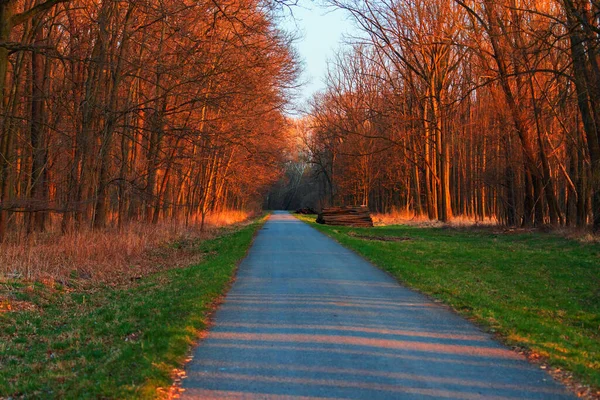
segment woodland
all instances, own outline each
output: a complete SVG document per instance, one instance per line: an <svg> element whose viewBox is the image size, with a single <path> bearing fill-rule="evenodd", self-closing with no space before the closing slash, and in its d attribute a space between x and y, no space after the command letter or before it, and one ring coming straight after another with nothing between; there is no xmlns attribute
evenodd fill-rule
<svg viewBox="0 0 600 400"><path fill-rule="evenodd" d="M222 210L255 208L262 190L279 174L286 122L282 110L287 101L287 91L294 83L298 68L289 35L274 27L276 9L284 3L267 3L255 0L196 1L178 0L89 1L85 0L1 0L0 13L0 239L48 231L65 232L86 228L120 227L134 220L154 224L167 219L203 224L207 213Z"/></svg>
<svg viewBox="0 0 600 400"><path fill-rule="evenodd" d="M286 171L292 188L276 190L285 205L320 207L331 204L365 205L384 214L395 211L445 222L458 218L479 221L491 221L510 226L567 226L600 229L600 113L599 2L584 0L388 0L380 1L330 0L330 6L345 9L356 25L356 32L346 40L353 46L333 58L327 78L327 89L313 98L306 119L296 125L305 149Z"/></svg>
<svg viewBox="0 0 600 400"><path fill-rule="evenodd" d="M357 27L345 49L332 57L324 91L315 95L302 119L291 119L286 112L301 66L294 49L294 36L277 27L281 8L294 7L291 3L256 0L135 0L131 1L51 0L0 0L0 239L50 231L66 233L85 228L121 227L132 221L154 224L167 220L202 224L209 213L265 207L289 208L306 202L318 208L330 205L364 205L383 213L399 210L442 222L460 218L495 221L509 226L571 226L600 229L600 111L599 4L593 0L328 0L326 6L344 9Z"/></svg>

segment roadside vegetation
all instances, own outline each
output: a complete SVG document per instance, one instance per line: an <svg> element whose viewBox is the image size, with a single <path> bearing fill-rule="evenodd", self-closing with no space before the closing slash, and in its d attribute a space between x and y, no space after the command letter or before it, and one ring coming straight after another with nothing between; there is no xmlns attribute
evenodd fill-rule
<svg viewBox="0 0 600 400"><path fill-rule="evenodd" d="M165 397L172 382L174 370L183 364L191 345L198 340L199 332L206 327L208 316L230 283L238 263L244 256L264 218L247 224L213 231L212 237L172 241L160 250L170 258L183 251L194 260L192 265L169 263L162 269L147 269L145 276L132 276L127 280L97 282L73 277L65 283L58 281L33 281L2 278L0 282L0 378L0 397L49 398L146 398Z"/></svg>
<svg viewBox="0 0 600 400"><path fill-rule="evenodd" d="M540 358L550 364L563 380L570 381L573 374L575 380L600 389L600 246L599 242L570 239L555 234L514 230L510 231L489 227L483 228L423 227L399 225L365 228L333 227L316 224L314 216L298 216L303 220L350 248L390 273L401 282L449 305L460 313L475 320L497 334L506 343L526 350L530 358ZM580 387L580 391L595 391Z"/></svg>
<svg viewBox="0 0 600 400"><path fill-rule="evenodd" d="M0 277L67 284L75 280L89 284L101 283L111 285L129 281L163 269L193 264L196 253L186 245L214 237L223 228L247 221L254 214L244 211L229 210L212 213L205 219L205 225L202 230L199 222L192 220L189 224L179 220L160 221L155 224L149 224L142 221L132 221L119 227L108 227L101 229L80 228L64 234L60 232L60 220L49 225L49 230L43 233L34 233L16 232L0 244ZM176 248L168 244L179 243Z"/></svg>

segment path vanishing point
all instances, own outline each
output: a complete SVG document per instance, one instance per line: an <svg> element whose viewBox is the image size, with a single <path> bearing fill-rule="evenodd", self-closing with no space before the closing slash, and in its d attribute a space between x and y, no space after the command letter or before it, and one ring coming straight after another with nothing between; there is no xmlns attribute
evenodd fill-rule
<svg viewBox="0 0 600 400"><path fill-rule="evenodd" d="M492 337L461 317L426 297L400 285L394 279L354 253L287 213L275 212L258 235L247 257L240 266L237 279L215 316L214 325L194 353L194 359L186 366L187 377L182 384L184 399L535 399L575 399L538 366L529 364L523 357L496 342Z"/></svg>

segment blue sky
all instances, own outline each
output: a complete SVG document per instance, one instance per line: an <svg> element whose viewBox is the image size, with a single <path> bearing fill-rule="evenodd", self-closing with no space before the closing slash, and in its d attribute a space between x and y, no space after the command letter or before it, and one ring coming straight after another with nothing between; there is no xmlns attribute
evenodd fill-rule
<svg viewBox="0 0 600 400"><path fill-rule="evenodd" d="M281 27L285 30L298 33L299 39L295 46L303 63L303 70L302 81L307 83L301 89L296 105L301 108L315 92L323 89L327 68L327 60L332 58L334 54L343 44L343 35L351 31L352 24L343 11L323 7L310 0L300 0L298 6L292 7L293 18L287 12L285 19L281 21Z"/></svg>

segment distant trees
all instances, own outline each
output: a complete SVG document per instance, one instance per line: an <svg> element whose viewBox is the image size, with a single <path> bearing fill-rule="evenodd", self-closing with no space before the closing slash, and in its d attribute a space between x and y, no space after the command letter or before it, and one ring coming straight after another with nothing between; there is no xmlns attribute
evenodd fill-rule
<svg viewBox="0 0 600 400"><path fill-rule="evenodd" d="M597 112L600 89L598 4L584 0L515 1L419 0L365 1L331 0L331 4L349 11L362 32L356 35L354 48L338 57L330 74L327 91L315 98L310 117L312 128L312 157L317 168L330 171L332 202L349 202L367 204L379 211L403 208L444 222L457 215L479 219L495 218L508 225L556 225L584 226L591 222L598 231L600 216ZM328 160L324 169L322 160Z"/></svg>
<svg viewBox="0 0 600 400"><path fill-rule="evenodd" d="M278 169L272 168L281 156L277 150L287 125L282 112L288 90L296 76L296 59L290 47L290 38L273 26L270 4L256 0L195 1L175 0L89 1L85 0L0 1L0 239L9 227L21 226L30 232L47 230L49 218L59 219L63 232L81 226L101 227L142 218L153 224L164 218L200 219L213 210L245 207L277 177Z"/></svg>
<svg viewBox="0 0 600 400"><path fill-rule="evenodd" d="M287 163L287 172L279 168L288 125L281 111L297 71L290 39L273 25L273 8L287 6L294 1L230 0L213 1L159 0L106 1L70 0L0 0L0 239L8 229L22 228L23 232L42 232L58 224L65 232L82 226L99 227L141 219L153 224L165 218L201 221L213 210L245 207L285 172L293 184L282 203L291 205L290 194L317 190L321 204L360 203L380 211L402 209L445 222L458 215L478 219L495 218L508 225L600 226L600 42L599 5L589 0L392 0L386 1L328 0L352 15L359 29L351 50L338 55L328 76L328 89L314 98L308 125L301 129L306 153ZM315 178L312 183L300 187L307 177Z"/></svg>

